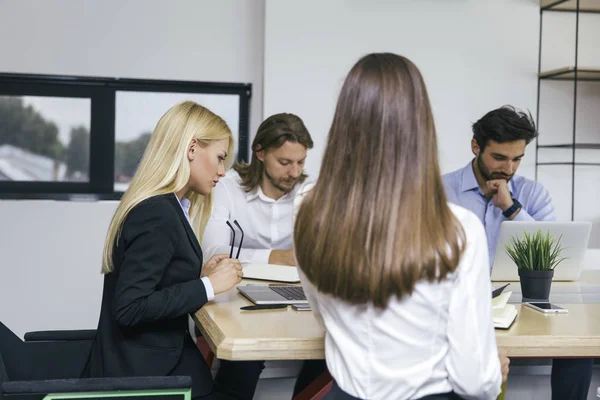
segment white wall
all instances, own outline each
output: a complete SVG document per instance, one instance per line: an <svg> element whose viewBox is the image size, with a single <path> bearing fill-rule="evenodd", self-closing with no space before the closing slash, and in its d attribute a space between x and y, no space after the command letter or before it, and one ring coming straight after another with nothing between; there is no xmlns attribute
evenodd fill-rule
<svg viewBox="0 0 600 400"><path fill-rule="evenodd" d="M101 259L105 235L117 202L70 202L41 201L0 201L0 320L21 337L27 331L49 329L93 329L97 327L102 291Z"/></svg>
<svg viewBox="0 0 600 400"><path fill-rule="evenodd" d="M176 1L142 0L65 0L57 1L35 0L0 1L0 71L26 73L253 83L253 96L251 102L251 132L255 131L262 118L262 93L264 26L264 2L260 0L180 0ZM44 329L96 328L100 304L102 283L99 272L104 235L114 207L113 203L92 203L37 201L0 201L0 319L21 336L27 330Z"/></svg>
<svg viewBox="0 0 600 400"><path fill-rule="evenodd" d="M264 116L281 111L292 111L304 119L315 140L315 149L309 154L308 171L313 176L318 174L321 157L339 90L346 74L361 56L371 52L386 51L398 53L411 59L420 68L428 87L437 127L442 170L447 172L466 165L472 155L470 151L471 124L490 110L506 104L529 109L535 116L536 107L539 4L537 0L400 0L396 1L374 0L308 0L301 2L289 0L266 0ZM519 172L527 176L534 175L532 147Z"/></svg>
<svg viewBox="0 0 600 400"><path fill-rule="evenodd" d="M538 0L399 0L392 2L384 0L342 0L318 1L266 0L264 116L281 111L295 112L305 121L315 140L315 149L308 154L307 169L312 176L318 175L323 150L341 84L352 65L364 54L380 51L394 52L408 57L419 67L427 84L437 126L442 173L462 167L470 160L471 124L490 110L506 104L530 110L535 119L537 107L537 84L540 12ZM540 123L541 143L570 142L573 110L573 82L545 82L542 87ZM575 19L572 14L545 12L542 70L574 65ZM576 184L576 219L593 221L594 225L589 247L600 247L600 208L596 205L600 191L600 167L577 167ZM581 83L578 96L578 141L600 142L600 83ZM569 167L541 167L538 178L550 191L560 219L569 220L571 216L571 175ZM584 66L600 66L600 15L581 15L580 20L579 65ZM535 178L535 142L529 146L518 173L529 178ZM542 161L559 161L572 153L565 151L552 153L546 150L539 153ZM577 160L600 161L600 150L578 152Z"/></svg>
<svg viewBox="0 0 600 400"><path fill-rule="evenodd" d="M63 0L57 1L35 0L0 1L0 72L56 74L130 78L166 79L200 81L252 83L253 89L250 132L255 132L262 115L262 85L264 33L264 2L260 0L182 0L172 1L150 0Z"/></svg>

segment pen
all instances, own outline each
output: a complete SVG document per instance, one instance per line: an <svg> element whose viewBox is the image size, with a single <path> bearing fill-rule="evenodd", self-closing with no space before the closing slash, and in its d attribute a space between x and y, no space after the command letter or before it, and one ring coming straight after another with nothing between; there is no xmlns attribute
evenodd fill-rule
<svg viewBox="0 0 600 400"><path fill-rule="evenodd" d="M263 305L258 305L246 306L239 308L242 310L257 310L274 309L278 309L287 308L288 304L267 304Z"/></svg>

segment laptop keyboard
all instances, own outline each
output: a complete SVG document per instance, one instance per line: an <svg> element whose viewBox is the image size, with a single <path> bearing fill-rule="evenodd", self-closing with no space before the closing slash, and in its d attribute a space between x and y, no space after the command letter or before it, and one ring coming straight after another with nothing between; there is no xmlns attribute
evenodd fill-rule
<svg viewBox="0 0 600 400"><path fill-rule="evenodd" d="M300 286L269 286L269 288L278 294L282 296L287 300L296 301L303 300L307 300L302 287Z"/></svg>

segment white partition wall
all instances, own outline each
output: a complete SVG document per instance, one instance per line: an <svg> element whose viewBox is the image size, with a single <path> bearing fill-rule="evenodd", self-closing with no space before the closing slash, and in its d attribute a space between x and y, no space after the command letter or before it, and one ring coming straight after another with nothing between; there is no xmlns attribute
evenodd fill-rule
<svg viewBox="0 0 600 400"><path fill-rule="evenodd" d="M89 202L32 200L0 201L0 320L19 336L32 330L77 329L93 329L97 327L101 301L103 277L100 272L104 239L117 202L113 201Z"/></svg>
<svg viewBox="0 0 600 400"><path fill-rule="evenodd" d="M315 140L315 149L309 154L308 171L313 176L318 173L321 156L340 87L346 74L359 57L370 52L387 51L403 55L414 61L423 74L429 91L438 132L442 171L447 172L466 165L470 157L471 124L488 111L506 104L529 109L535 115L536 105L539 16L539 2L527 0L447 0L350 1L342 0L318 1L266 0L264 100L264 116L281 111L295 112L304 119ZM533 147L521 166L521 174L533 177Z"/></svg>
<svg viewBox="0 0 600 400"><path fill-rule="evenodd" d="M465 166L472 156L470 149L471 124L488 111L506 104L530 110L535 119L537 108L537 82L540 17L539 0L447 0L348 1L344 0L317 1L266 0L265 35L264 116L283 111L295 112L304 119L315 141L315 149L308 154L307 169L313 177L318 175L321 158L339 90L346 74L359 57L370 52L389 51L406 56L416 63L424 76L429 92L437 128L442 173ZM569 134L572 124L572 82L555 82L542 88L540 124L541 142L551 143L555 134ZM544 44L543 70L573 64L574 48L574 18L564 13L549 14L544 23L545 37L550 44ZM600 247L600 211L596 195L600 190L600 167L576 167L580 170L575 187L577 193L575 218L594 221L590 247ZM579 84L578 140L600 140L599 124L600 83ZM560 219L571 219L571 168L543 167L538 170L539 180L547 186L554 200ZM580 22L580 64L600 66L600 22L600 15L587 15ZM529 146L518 173L529 178L535 178L535 142ZM593 154L579 156L600 159L600 149ZM557 157L544 152L540 157ZM584 190L589 190L589 195L582 195Z"/></svg>

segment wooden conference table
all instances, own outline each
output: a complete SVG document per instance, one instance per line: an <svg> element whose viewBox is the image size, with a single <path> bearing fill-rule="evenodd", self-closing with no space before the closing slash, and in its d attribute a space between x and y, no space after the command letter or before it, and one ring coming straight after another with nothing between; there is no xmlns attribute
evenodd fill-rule
<svg viewBox="0 0 600 400"><path fill-rule="evenodd" d="M240 307L252 304L234 289L218 296L195 314L196 324L217 358L228 360L299 360L324 358L324 332L310 311L296 311L291 308L254 311L241 311ZM567 308L569 314L546 315L519 304L517 319L508 331L496 330L497 342L499 346L507 348L509 357L527 358L558 357L589 357L600 358L600 270L584 270L578 282L553 282L550 301ZM510 302L518 303L521 299L519 282L512 282L507 290L513 291ZM495 288L503 283L494 281ZM242 281L241 285L257 281Z"/></svg>

